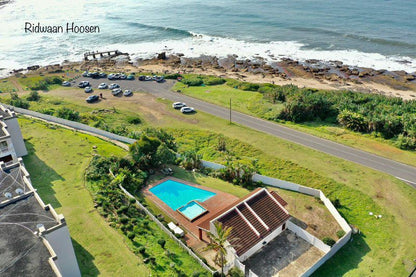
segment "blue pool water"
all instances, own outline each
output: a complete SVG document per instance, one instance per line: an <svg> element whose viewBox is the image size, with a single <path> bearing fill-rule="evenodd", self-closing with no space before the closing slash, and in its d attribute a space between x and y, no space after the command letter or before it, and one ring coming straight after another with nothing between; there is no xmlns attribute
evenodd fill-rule
<svg viewBox="0 0 416 277"><path fill-rule="evenodd" d="M200 202L203 202L215 195L215 193L194 187L178 182L172 180L168 180L150 189L150 191L171 208L175 210L185 205L192 200L196 200Z"/></svg>
<svg viewBox="0 0 416 277"><path fill-rule="evenodd" d="M179 209L180 212L187 217L191 221L203 213L206 212L206 209L204 208L196 202L194 201L191 202Z"/></svg>

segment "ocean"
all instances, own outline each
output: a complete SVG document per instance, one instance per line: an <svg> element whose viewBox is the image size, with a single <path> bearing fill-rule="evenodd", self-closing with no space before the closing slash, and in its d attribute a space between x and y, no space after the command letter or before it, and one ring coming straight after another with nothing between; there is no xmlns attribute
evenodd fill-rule
<svg viewBox="0 0 416 277"><path fill-rule="evenodd" d="M36 64L43 65L59 63L65 60L81 60L83 52L101 50L118 50L130 53L133 58L152 58L157 52L182 53L189 57L195 57L203 55L215 55L221 57L236 54L240 59L261 57L271 62L286 57L298 60L317 59L326 61L339 60L349 65L412 72L416 72L416 0L293 0L289 1L267 0L250 1L246 0L209 1L191 0L172 1L162 0L85 1L81 0L15 0L0 7L0 71L2 75L14 68L21 68ZM40 33L24 33L25 22L44 25L64 25L68 22L80 25L98 25L101 33L87 34L60 33L56 34Z"/></svg>

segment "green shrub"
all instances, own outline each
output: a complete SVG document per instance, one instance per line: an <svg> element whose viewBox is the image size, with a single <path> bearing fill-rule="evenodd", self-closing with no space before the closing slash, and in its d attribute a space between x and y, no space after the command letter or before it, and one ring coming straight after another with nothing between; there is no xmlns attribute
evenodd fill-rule
<svg viewBox="0 0 416 277"><path fill-rule="evenodd" d="M27 98L28 101L38 101L40 100L40 96L38 92L36 91L31 91L28 97Z"/></svg>
<svg viewBox="0 0 416 277"><path fill-rule="evenodd" d="M128 231L127 236L130 240L133 240L135 236L135 233L133 232L129 232Z"/></svg>
<svg viewBox="0 0 416 277"><path fill-rule="evenodd" d="M229 270L228 275L230 277L243 277L245 276L244 272L239 269L235 267L234 267Z"/></svg>
<svg viewBox="0 0 416 277"><path fill-rule="evenodd" d="M138 117L128 117L127 122L128 120L128 123L136 125L140 124L142 122L140 118Z"/></svg>
<svg viewBox="0 0 416 277"><path fill-rule="evenodd" d="M336 233L338 237L338 238L342 238L345 234L345 231L343 230L338 230Z"/></svg>
<svg viewBox="0 0 416 277"><path fill-rule="evenodd" d="M396 144L397 146L402 149L409 150L415 150L416 148L416 137L411 137L401 134L397 137Z"/></svg>
<svg viewBox="0 0 416 277"><path fill-rule="evenodd" d="M181 82L185 84L185 85L192 86L199 86L203 84L203 79L200 77L192 77L194 76L190 77L183 78Z"/></svg>
<svg viewBox="0 0 416 277"><path fill-rule="evenodd" d="M54 115L55 111L56 110L52 109L45 108L43 109L38 110L38 112L49 115Z"/></svg>
<svg viewBox="0 0 416 277"><path fill-rule="evenodd" d="M30 105L29 102L18 97L17 93L11 93L11 98L10 103L11 105L19 108L28 109Z"/></svg>
<svg viewBox="0 0 416 277"><path fill-rule="evenodd" d="M220 85L225 83L227 81L224 79L219 77L213 76L203 76L203 83L206 85Z"/></svg>
<svg viewBox="0 0 416 277"><path fill-rule="evenodd" d="M163 239L159 239L158 242L159 245L163 248L165 248L166 241Z"/></svg>
<svg viewBox="0 0 416 277"><path fill-rule="evenodd" d="M335 241L335 240L329 237L324 237L322 241L326 244L332 247L336 242Z"/></svg>
<svg viewBox="0 0 416 277"><path fill-rule="evenodd" d="M56 115L58 117L72 121L74 121L79 122L81 118L78 111L72 110L68 108L64 107L57 110Z"/></svg>
<svg viewBox="0 0 416 277"><path fill-rule="evenodd" d="M178 73L173 73L175 74L165 74L164 77L166 79L175 79L175 80L180 77L182 77L182 75Z"/></svg>

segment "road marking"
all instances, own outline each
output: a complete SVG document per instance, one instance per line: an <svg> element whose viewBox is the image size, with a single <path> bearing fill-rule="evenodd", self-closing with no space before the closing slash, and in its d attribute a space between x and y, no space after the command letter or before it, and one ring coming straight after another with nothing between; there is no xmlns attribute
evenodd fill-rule
<svg viewBox="0 0 416 277"><path fill-rule="evenodd" d="M416 185L416 182L414 182L398 177L396 176L394 177L402 181L409 183L413 185Z"/></svg>

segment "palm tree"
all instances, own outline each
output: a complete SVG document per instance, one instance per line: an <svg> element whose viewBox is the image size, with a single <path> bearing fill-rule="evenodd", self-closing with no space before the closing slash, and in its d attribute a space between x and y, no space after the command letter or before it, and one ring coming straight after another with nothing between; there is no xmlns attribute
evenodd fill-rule
<svg viewBox="0 0 416 277"><path fill-rule="evenodd" d="M216 254L214 260L215 263L221 266L222 277L224 274L224 265L227 262L225 258L229 245L226 244L227 240L230 243L237 239L228 239L231 233L232 227L224 227L221 222L216 221L214 225L216 232L216 234L212 233L208 233L208 237L210 238L210 243L202 250L205 251L212 250L216 251Z"/></svg>

